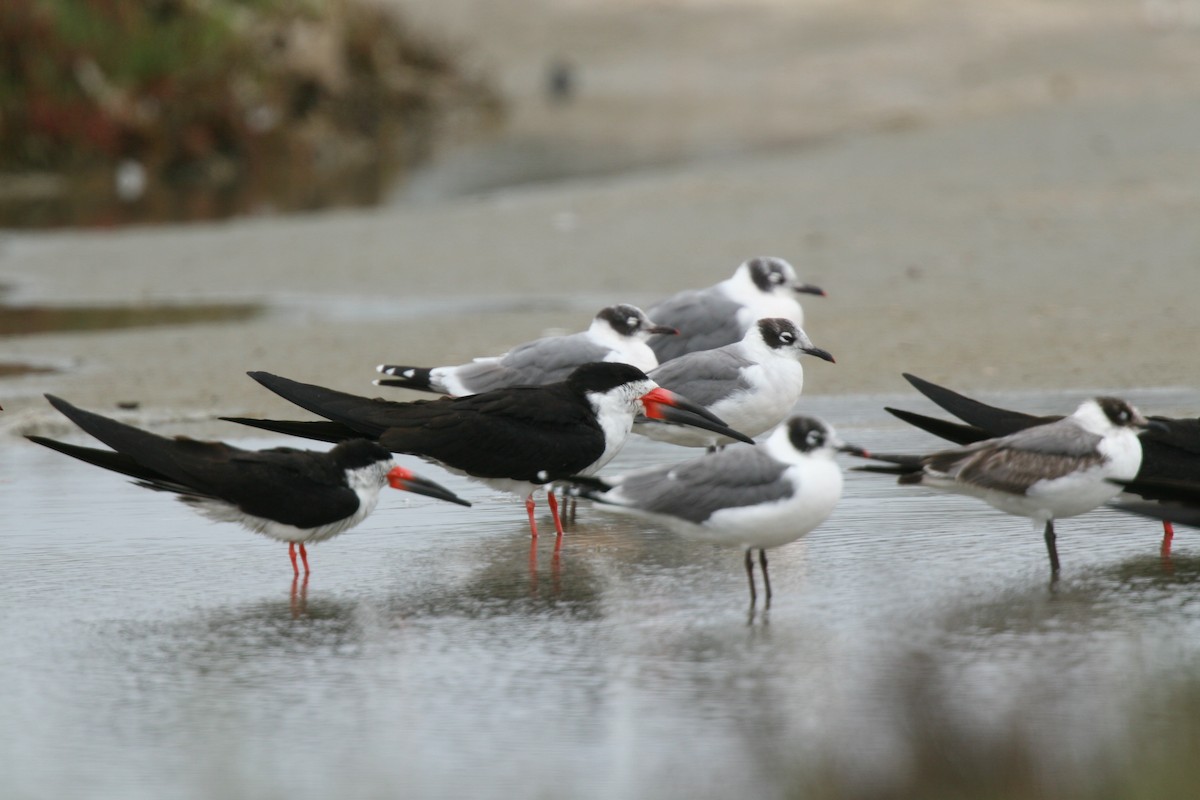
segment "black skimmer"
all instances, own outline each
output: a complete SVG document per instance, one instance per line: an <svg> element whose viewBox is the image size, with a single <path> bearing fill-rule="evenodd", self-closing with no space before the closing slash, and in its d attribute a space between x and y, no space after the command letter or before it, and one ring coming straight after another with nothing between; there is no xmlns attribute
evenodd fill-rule
<svg viewBox="0 0 1200 800"><path fill-rule="evenodd" d="M537 537L533 494L538 488L572 475L589 474L606 464L624 444L637 413L714 430L720 434L745 441L752 441L728 427L710 412L658 386L636 367L617 363L593 363L577 368L567 380L538 387L514 387L461 397L403 403L361 397L260 372L247 373L256 381L285 399L329 421L305 422L224 418L263 429L329 441L365 435L392 452L412 454L505 491L525 497L532 535ZM548 501L558 535L563 535L556 499L548 492Z"/></svg>
<svg viewBox="0 0 1200 800"><path fill-rule="evenodd" d="M772 429L788 416L799 399L804 385L804 371L800 358L807 354L834 363L831 353L815 346L801 328L786 318L759 319L741 341L715 349L687 353L652 370L648 375L659 385L688 398L724 420L734 429L751 437ZM732 441L714 432L640 418L635 423L634 432L658 440L685 446L716 448Z"/></svg>
<svg viewBox="0 0 1200 800"><path fill-rule="evenodd" d="M986 404L905 372L906 380L929 399L964 422L958 423L894 408L886 408L890 413L915 426L959 444L964 444L1009 434L1028 427L1056 420L1059 416L1038 416ZM1125 485L1125 490L1150 500L1156 499L1154 487L1161 482L1200 479L1200 419L1150 416L1155 425L1141 433L1143 456L1141 466L1136 477ZM1174 532L1170 520L1161 518L1163 523L1164 535L1161 548L1164 555L1169 554Z"/></svg>
<svg viewBox="0 0 1200 800"><path fill-rule="evenodd" d="M546 337L522 344L499 356L477 358L468 364L428 368L400 365L379 365L377 371L394 377L375 381L375 385L399 387L456 396L463 396L505 387L542 385L563 380L577 367L590 362L616 362L630 364L646 372L657 366L658 360L647 342L655 334L678 334L677 329L653 323L637 306L621 304L604 308L597 314L588 330L564 336Z"/></svg>
<svg viewBox="0 0 1200 800"><path fill-rule="evenodd" d="M758 257L742 263L730 278L705 289L683 291L663 300L647 309L647 313L660 324L675 327L681 332L678 336L658 339L649 343L661 364L686 353L717 348L740 341L756 320L769 317L789 318L799 327L803 327L803 310L795 295L804 293L824 296L825 292L817 286L800 282L792 265L778 257Z"/></svg>
<svg viewBox="0 0 1200 800"><path fill-rule="evenodd" d="M197 512L215 521L234 522L276 540L288 542L294 573L299 574L296 558L297 545L307 575L309 568L305 544L325 541L359 524L374 510L384 485L463 505L471 505L439 485L394 464L391 452L363 437L343 442L325 453L283 447L256 451L244 450L220 442L200 441L184 437L166 438L73 406L59 397L45 395L51 404L85 431L113 449L107 450L78 446L30 434L30 440L83 461L134 478L138 486L173 493Z"/></svg>
<svg viewBox="0 0 1200 800"><path fill-rule="evenodd" d="M843 442L829 425L815 418L795 416L779 426L764 442L753 446L733 446L688 462L642 470L615 477L576 478L571 492L602 504L657 520L688 538L745 549L745 567L749 582L752 609L757 599L751 551L758 548L768 608L772 597L765 550L790 543L812 531L828 518L840 498L842 489L842 472L833 457L836 450L868 457L866 450Z"/></svg>
<svg viewBox="0 0 1200 800"><path fill-rule="evenodd" d="M1132 481L1140 466L1143 452L1137 431L1157 424L1146 420L1134 406L1117 398L1101 397L1083 402L1072 415L1029 427L1010 434L923 456L875 454L872 458L892 463L889 467L867 466L858 470L898 474L900 484L923 486L978 497L999 510L1044 524L1044 535L1053 575L1060 571L1053 520L1078 515L1098 507L1121 491L1112 481Z"/></svg>

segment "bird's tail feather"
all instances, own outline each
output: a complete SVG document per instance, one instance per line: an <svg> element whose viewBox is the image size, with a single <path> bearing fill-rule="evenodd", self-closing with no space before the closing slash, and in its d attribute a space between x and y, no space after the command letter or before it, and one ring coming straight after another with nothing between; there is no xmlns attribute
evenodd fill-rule
<svg viewBox="0 0 1200 800"><path fill-rule="evenodd" d="M990 432L987 438L1014 433L1033 424L1049 421L1056 418L1043 418L1029 414L986 404L908 373L902 373L903 377L916 389L937 405L972 426L977 426Z"/></svg>
<svg viewBox="0 0 1200 800"><path fill-rule="evenodd" d="M396 405L385 400L367 398L312 384L303 383L262 371L252 371L247 374L270 391L310 412L335 422L368 438L378 438L387 427L371 419L380 406Z"/></svg>
<svg viewBox="0 0 1200 800"><path fill-rule="evenodd" d="M392 378L374 380L374 383L379 386L397 387L435 393L442 393L441 389L434 386L432 379L432 368L417 367L402 365L385 365L377 366L377 371L383 374L393 376Z"/></svg>
<svg viewBox="0 0 1200 800"><path fill-rule="evenodd" d="M260 419L237 417L220 417L221 420L233 422L273 432L296 436L313 440L335 443L357 438L370 438L340 423L329 421L292 421Z"/></svg>
<svg viewBox="0 0 1200 800"><path fill-rule="evenodd" d="M165 476L140 464L130 456L115 451L70 444L36 435L26 435L27 439L48 448L90 464L137 479L139 481L170 480Z"/></svg>
<svg viewBox="0 0 1200 800"><path fill-rule="evenodd" d="M905 422L934 435L961 445L969 444L993 437L987 431L971 425L945 420L891 407L885 407L886 411Z"/></svg>
<svg viewBox="0 0 1200 800"><path fill-rule="evenodd" d="M922 457L914 455L877 453L872 452L870 459L886 463L865 465L851 468L855 471L894 475L899 476L899 483L904 484L920 483L924 470Z"/></svg>
<svg viewBox="0 0 1200 800"><path fill-rule="evenodd" d="M600 502L606 502L605 495L614 486L600 478L593 476L574 475L564 481L568 494L574 497L581 497Z"/></svg>
<svg viewBox="0 0 1200 800"><path fill-rule="evenodd" d="M166 438L77 407L54 395L46 394L47 401L57 410L90 435L117 451L140 450L147 449L145 445L155 446L170 441Z"/></svg>

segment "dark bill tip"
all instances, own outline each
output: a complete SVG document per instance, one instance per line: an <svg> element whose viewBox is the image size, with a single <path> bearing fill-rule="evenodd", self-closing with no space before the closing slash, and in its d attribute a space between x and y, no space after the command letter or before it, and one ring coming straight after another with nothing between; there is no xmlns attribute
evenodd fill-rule
<svg viewBox="0 0 1200 800"><path fill-rule="evenodd" d="M825 297L827 296L826 292L821 288L812 284L801 284L794 287L794 291L798 293L810 294Z"/></svg>
<svg viewBox="0 0 1200 800"><path fill-rule="evenodd" d="M471 503L461 498L436 482L420 477L401 467L395 467L388 473L389 483L393 488L469 507Z"/></svg>
<svg viewBox="0 0 1200 800"><path fill-rule="evenodd" d="M692 411L677 407L660 406L654 418L670 423L688 426L716 433L734 440L751 444L755 444L753 439L719 421L712 421L718 419L706 411L703 416Z"/></svg>
<svg viewBox="0 0 1200 800"><path fill-rule="evenodd" d="M804 352L832 363L836 363L836 362L832 354L825 350L817 347L810 348L806 348L802 351Z"/></svg>

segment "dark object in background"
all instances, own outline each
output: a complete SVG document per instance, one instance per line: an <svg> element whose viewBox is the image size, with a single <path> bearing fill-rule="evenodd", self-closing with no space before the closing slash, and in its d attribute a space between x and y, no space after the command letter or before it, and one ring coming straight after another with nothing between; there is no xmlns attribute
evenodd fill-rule
<svg viewBox="0 0 1200 800"><path fill-rule="evenodd" d="M548 64L546 74L546 91L548 100L552 104L563 104L572 100L578 88L577 68L568 60L559 57L554 59Z"/></svg>

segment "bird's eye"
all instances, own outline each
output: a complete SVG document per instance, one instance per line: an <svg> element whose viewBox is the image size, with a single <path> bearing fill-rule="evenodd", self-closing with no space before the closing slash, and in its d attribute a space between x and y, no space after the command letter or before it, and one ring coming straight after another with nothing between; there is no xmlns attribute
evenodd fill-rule
<svg viewBox="0 0 1200 800"><path fill-rule="evenodd" d="M807 435L806 440L807 444L811 447L817 447L824 443L824 435L819 431L812 431Z"/></svg>
<svg viewBox="0 0 1200 800"><path fill-rule="evenodd" d="M1130 420L1130 415L1128 411L1123 410L1119 412L1118 417L1119 421L1126 422Z"/></svg>
<svg viewBox="0 0 1200 800"><path fill-rule="evenodd" d="M627 326L631 328L635 328L639 327L639 320L635 317L628 317L626 322Z"/></svg>
<svg viewBox="0 0 1200 800"><path fill-rule="evenodd" d="M788 332L784 332L780 334L780 341L786 344L789 344L795 341L795 336Z"/></svg>

